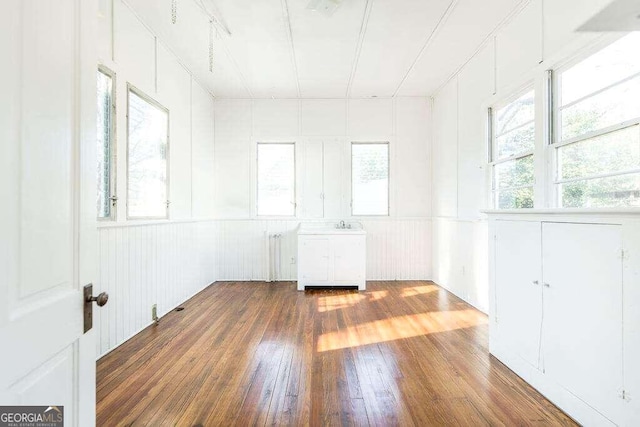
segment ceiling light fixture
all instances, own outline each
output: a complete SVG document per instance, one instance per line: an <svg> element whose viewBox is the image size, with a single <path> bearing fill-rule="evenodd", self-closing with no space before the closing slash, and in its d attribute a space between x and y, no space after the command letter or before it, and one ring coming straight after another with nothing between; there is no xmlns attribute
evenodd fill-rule
<svg viewBox="0 0 640 427"><path fill-rule="evenodd" d="M307 6L307 9L321 13L328 17L332 15L340 5L342 0L310 0Z"/></svg>
<svg viewBox="0 0 640 427"><path fill-rule="evenodd" d="M176 24L177 20L177 0L172 0L171 5L171 20L172 24Z"/></svg>

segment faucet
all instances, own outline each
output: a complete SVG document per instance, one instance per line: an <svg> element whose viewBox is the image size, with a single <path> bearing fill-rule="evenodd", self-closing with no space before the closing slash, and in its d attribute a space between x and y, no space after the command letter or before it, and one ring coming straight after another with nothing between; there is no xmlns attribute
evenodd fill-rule
<svg viewBox="0 0 640 427"><path fill-rule="evenodd" d="M345 221L343 220L342 220L338 223L337 228L340 229L345 229L346 227Z"/></svg>

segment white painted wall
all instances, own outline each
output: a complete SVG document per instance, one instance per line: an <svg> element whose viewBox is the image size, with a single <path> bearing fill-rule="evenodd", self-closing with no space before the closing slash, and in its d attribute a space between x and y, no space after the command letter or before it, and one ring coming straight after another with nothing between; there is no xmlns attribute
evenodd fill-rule
<svg viewBox="0 0 640 427"><path fill-rule="evenodd" d="M116 73L116 171L118 204L116 221L100 223L98 232L100 255L99 279L93 292L107 291L110 296L109 303L100 310L95 327L99 332L97 355L105 354L151 323L151 306L157 304L160 317L215 280L213 223L214 165L214 141L213 98L192 76L180 62L122 0L105 0L100 2L98 34L99 46L99 62ZM170 204L169 220L148 223L126 220L127 180L127 83L135 86L169 110L169 172Z"/></svg>
<svg viewBox="0 0 640 427"><path fill-rule="evenodd" d="M429 279L431 275L430 262L430 160L429 131L430 107L427 98L382 99L215 100L215 213L222 231L216 245L221 251L216 264L222 280L264 280L267 276L266 270L265 233L285 233L280 261L282 265L282 280L295 280L295 228L302 221L314 220L335 221L342 219L362 221L369 231L367 279ZM297 216L293 218L261 218L256 216L256 142L296 142L297 189ZM352 141L388 141L390 145L390 216L381 218L371 217L353 218L350 213L350 153Z"/></svg>
<svg viewBox="0 0 640 427"><path fill-rule="evenodd" d="M325 205L335 206L335 211L324 215L329 219L350 217L350 144L354 141L388 141L390 145L390 218L430 217L429 124L430 107L426 98L398 98L394 99L317 99L287 100L215 100L215 214L217 218L255 218L255 143L260 142L296 142L298 175L306 174L305 151L316 143L322 142L335 148L336 175L325 176L324 185L338 190L325 198ZM306 194L304 184L297 181L297 192L300 200L308 200L317 194ZM308 206L299 206L297 218L302 219L310 215L317 216L310 212Z"/></svg>
<svg viewBox="0 0 640 427"><path fill-rule="evenodd" d="M277 280L292 281L297 279L297 230L300 220L290 220L228 219L215 221L215 228L213 244L215 251L215 269L218 280L262 281L268 278L268 252L267 240L269 235L281 234L280 253ZM367 280L411 280L428 279L431 274L431 222L428 218L416 219L403 218L394 220L380 219L362 220L363 225L367 231Z"/></svg>
<svg viewBox="0 0 640 427"><path fill-rule="evenodd" d="M212 218L213 214L213 140L214 136L213 119L213 98L191 75L174 54L149 30L123 0L108 0L101 2L98 31L100 39L98 61L116 73L116 139L117 161L117 195L119 200L117 214L117 222L126 221L127 179L126 155L127 151L127 84L133 85L168 109L170 118L169 135L170 219Z"/></svg>
<svg viewBox="0 0 640 427"><path fill-rule="evenodd" d="M99 357L116 347L152 323L152 306L157 303L158 317L163 316L215 280L214 223L209 221L176 221L167 223L131 224L113 225L99 228L99 291L109 292L109 303L97 311L95 328L98 332L97 353Z"/></svg>
<svg viewBox="0 0 640 427"><path fill-rule="evenodd" d="M551 0L533 0L524 3L519 13L497 31L466 65L433 95L433 182L433 280L483 311L488 311L487 252L487 224L480 210L488 208L489 190L487 179L487 147L486 126L488 106L513 94L527 84L533 84L537 75L574 55L597 38L594 34L575 33L574 29L604 6L608 0L573 0L560 2ZM544 161L541 155L537 157L537 169ZM545 188L543 183L537 183L536 190ZM539 205L543 197L537 197Z"/></svg>

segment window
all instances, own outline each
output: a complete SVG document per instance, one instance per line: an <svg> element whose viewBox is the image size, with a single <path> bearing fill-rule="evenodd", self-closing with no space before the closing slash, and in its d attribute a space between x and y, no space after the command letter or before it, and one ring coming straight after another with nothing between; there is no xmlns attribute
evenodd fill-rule
<svg viewBox="0 0 640 427"><path fill-rule="evenodd" d="M389 215L389 143L352 143L352 215Z"/></svg>
<svg viewBox="0 0 640 427"><path fill-rule="evenodd" d="M167 110L133 87L129 85L128 96L128 196L127 210L129 218L168 218L168 145L169 119Z"/></svg>
<svg viewBox="0 0 640 427"><path fill-rule="evenodd" d="M559 204L563 207L613 207L640 206L640 57L637 52L640 44L640 33L632 33L584 60L557 74L557 106L554 123L557 170L555 183L558 190Z"/></svg>
<svg viewBox="0 0 640 427"><path fill-rule="evenodd" d="M257 143L257 214L261 216L295 216L296 209L295 196L295 143Z"/></svg>
<svg viewBox="0 0 640 427"><path fill-rule="evenodd" d="M490 110L492 142L491 148L492 184L493 202L495 207L499 209L534 208L534 160L535 138L535 92L531 90L513 101L495 110Z"/></svg>
<svg viewBox="0 0 640 427"><path fill-rule="evenodd" d="M115 189L115 166L114 121L115 117L114 86L114 74L105 68L100 67L97 73L97 192L97 219L115 219L116 196Z"/></svg>

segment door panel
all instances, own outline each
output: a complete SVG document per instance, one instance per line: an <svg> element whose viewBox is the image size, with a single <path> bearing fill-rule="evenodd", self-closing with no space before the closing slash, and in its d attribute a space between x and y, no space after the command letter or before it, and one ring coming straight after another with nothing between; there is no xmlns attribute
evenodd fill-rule
<svg viewBox="0 0 640 427"><path fill-rule="evenodd" d="M540 338L542 315L542 288L540 267L541 263L541 227L539 222L509 221L496 221L495 228L496 233L495 250L496 269L495 274L498 328L504 339L511 343L513 352L535 367L539 368Z"/></svg>
<svg viewBox="0 0 640 427"><path fill-rule="evenodd" d="M23 297L56 286L71 287L72 255L72 183L71 179L72 157L73 88L75 56L74 1L66 0L57 2L49 1L28 0L23 2L21 34L22 42L22 65L21 70L23 82L19 105L21 113L20 130L21 134L20 147L21 179L20 206L21 210L20 235L20 275L19 296Z"/></svg>
<svg viewBox="0 0 640 427"><path fill-rule="evenodd" d="M543 276L545 284L544 291L544 325L543 340L545 372L578 397L614 422L619 424L623 401L619 396L623 386L622 297L622 240L621 225L606 225L543 223Z"/></svg>
<svg viewBox="0 0 640 427"><path fill-rule="evenodd" d="M302 281L306 283L313 283L326 282L329 280L330 254L330 242L329 238L314 238L306 238L301 241L300 252L299 257L301 277Z"/></svg>
<svg viewBox="0 0 640 427"><path fill-rule="evenodd" d="M310 142L305 143L304 154L305 152L303 176L303 201L302 205L304 218L323 218L323 200L322 196L323 188L323 146L322 142Z"/></svg>
<svg viewBox="0 0 640 427"><path fill-rule="evenodd" d="M365 269L365 265L366 259L364 245L365 239L361 236L340 236L334 238L334 280L337 282L346 282L363 280L362 273Z"/></svg>
<svg viewBox="0 0 640 427"><path fill-rule="evenodd" d="M66 425L92 426L95 422L95 349L93 331L83 335L83 285L95 279L96 207L96 148L95 137L96 73L95 42L92 34L97 8L96 0L5 0L0 18L0 51L5 60L0 70L0 192L3 196L0 225L0 341L4 345L0 357L0 404L41 405L63 405Z"/></svg>
<svg viewBox="0 0 640 427"><path fill-rule="evenodd" d="M329 142L325 140L323 153L324 159L324 218L340 218L342 215L342 187L343 179L342 172L343 168L342 151L340 143L336 141Z"/></svg>

